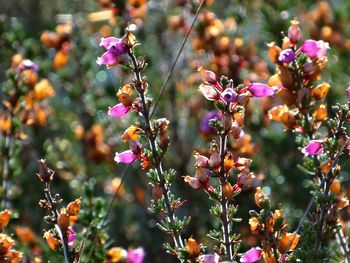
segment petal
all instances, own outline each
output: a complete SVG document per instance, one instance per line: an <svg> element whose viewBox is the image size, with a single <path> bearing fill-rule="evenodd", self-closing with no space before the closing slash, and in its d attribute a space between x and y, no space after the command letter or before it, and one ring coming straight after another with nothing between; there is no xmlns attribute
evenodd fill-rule
<svg viewBox="0 0 350 263"><path fill-rule="evenodd" d="M145 256L145 252L143 248L138 248L136 249L132 249L128 251L127 258L127 262L130 263L142 263Z"/></svg>
<svg viewBox="0 0 350 263"><path fill-rule="evenodd" d="M212 101L219 100L220 96L220 95L215 89L215 88L209 85L201 84L199 87L199 91L203 94L206 99Z"/></svg>
<svg viewBox="0 0 350 263"><path fill-rule="evenodd" d="M258 247L254 248L252 248L248 251L240 258L240 262L249 263L253 263L259 261L261 257L262 253L263 250Z"/></svg>
<svg viewBox="0 0 350 263"><path fill-rule="evenodd" d="M317 53L320 51L320 47L317 41L309 39L310 40L305 40L301 48L302 48L302 52L306 54L308 56L312 58L316 57Z"/></svg>
<svg viewBox="0 0 350 263"><path fill-rule="evenodd" d="M109 108L108 113L109 116L114 117L120 117L124 116L130 111L131 107L125 106L124 105L120 103L111 108Z"/></svg>
<svg viewBox="0 0 350 263"><path fill-rule="evenodd" d="M102 65L103 64L107 66L112 66L117 64L119 60L119 54L114 51L113 49L110 49L103 53L101 57L98 57L96 62L98 65Z"/></svg>
<svg viewBox="0 0 350 263"><path fill-rule="evenodd" d="M121 163L130 164L134 162L134 161L138 159L139 155L134 153L130 150L128 150L120 153L116 153L115 156L114 161L118 162L116 163Z"/></svg>
<svg viewBox="0 0 350 263"><path fill-rule="evenodd" d="M195 190L202 188L202 183L196 178L188 176L185 176L184 181L189 184L192 188L197 189Z"/></svg>
<svg viewBox="0 0 350 263"><path fill-rule="evenodd" d="M318 155L324 152L322 151L324 150L322 144L323 140L311 140L307 146L302 149L302 154L303 152L305 156L314 155Z"/></svg>
<svg viewBox="0 0 350 263"><path fill-rule="evenodd" d="M256 97L265 97L272 96L274 93L274 88L268 86L268 85L260 83L254 83L249 86L249 90L255 98Z"/></svg>
<svg viewBox="0 0 350 263"><path fill-rule="evenodd" d="M121 39L113 37L108 37L106 38L101 38L100 42L100 46L105 47L103 48L108 49L113 45L117 44L122 43L121 40Z"/></svg>
<svg viewBox="0 0 350 263"><path fill-rule="evenodd" d="M76 234L72 226L69 226L68 231L69 229L68 240L68 245L71 246L74 244L74 239L75 241Z"/></svg>

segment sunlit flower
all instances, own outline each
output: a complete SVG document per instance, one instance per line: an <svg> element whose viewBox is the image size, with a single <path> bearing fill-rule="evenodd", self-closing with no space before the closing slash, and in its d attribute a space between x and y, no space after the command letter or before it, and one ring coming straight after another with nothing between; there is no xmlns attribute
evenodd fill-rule
<svg viewBox="0 0 350 263"><path fill-rule="evenodd" d="M140 248L132 249L128 250L127 257L127 262L130 263L142 263L144 259L145 255L145 251L144 250L142 247L138 247Z"/></svg>
<svg viewBox="0 0 350 263"><path fill-rule="evenodd" d="M109 108L108 113L109 116L114 117L122 117L126 115L131 109L131 106L125 106L121 103L118 104L114 106Z"/></svg>
<svg viewBox="0 0 350 263"><path fill-rule="evenodd" d="M296 247L298 244L300 237L301 236L295 233L285 233L281 239L279 241L278 248L279 252L283 254L289 251L293 251Z"/></svg>
<svg viewBox="0 0 350 263"><path fill-rule="evenodd" d="M8 224L10 220L10 218L11 212L7 209L1 212L0 213L0 230L3 230Z"/></svg>
<svg viewBox="0 0 350 263"><path fill-rule="evenodd" d="M79 211L80 211L81 201L80 199L76 199L75 201L69 203L66 208L66 211L69 216L74 216L78 215Z"/></svg>
<svg viewBox="0 0 350 263"><path fill-rule="evenodd" d="M274 93L274 89L265 84L259 83L253 83L248 86L249 91L251 92L254 97L268 97L273 95Z"/></svg>
<svg viewBox="0 0 350 263"><path fill-rule="evenodd" d="M309 39L310 40L305 40L301 48L302 52L304 53L311 58L321 58L327 55L327 51L330 48L328 43L321 40L317 41Z"/></svg>
<svg viewBox="0 0 350 263"><path fill-rule="evenodd" d="M46 79L41 79L34 87L34 95L36 99L40 100L44 99L48 97L51 97L55 95L55 92L49 81Z"/></svg>
<svg viewBox="0 0 350 263"><path fill-rule="evenodd" d="M120 153L117 152L115 155L114 161L118 162L116 163L121 163L130 164L137 160L137 159L141 157L141 145L137 142L131 140L130 143L130 150L125 151Z"/></svg>
<svg viewBox="0 0 350 263"><path fill-rule="evenodd" d="M127 257L127 251L125 249L118 247L113 247L107 251L107 258L109 261L107 262L115 263L119 262Z"/></svg>
<svg viewBox="0 0 350 263"><path fill-rule="evenodd" d="M200 252L200 248L198 244L194 238L190 237L187 242L186 249L187 252L191 258L195 258L199 256Z"/></svg>
<svg viewBox="0 0 350 263"><path fill-rule="evenodd" d="M124 133L121 135L121 139L125 141L132 140L137 140L140 136L139 132L142 130L139 127L132 125L130 127L126 129Z"/></svg>
<svg viewBox="0 0 350 263"><path fill-rule="evenodd" d="M103 64L109 67L122 63L126 61L127 46L125 44L122 40L123 39L112 37L110 37L106 38L102 38L100 44L100 46L104 47L107 51L101 55L103 56L97 58L96 64L97 62L98 66Z"/></svg>
<svg viewBox="0 0 350 263"><path fill-rule="evenodd" d="M324 149L322 144L323 142L323 140L310 140L309 144L305 147L302 149L302 153L306 156L313 155L318 155L322 153L323 153Z"/></svg>
<svg viewBox="0 0 350 263"><path fill-rule="evenodd" d="M262 255L262 249L258 247L254 248L252 248L248 251L244 253L240 259L240 262L249 263L254 263L260 260L260 259Z"/></svg>

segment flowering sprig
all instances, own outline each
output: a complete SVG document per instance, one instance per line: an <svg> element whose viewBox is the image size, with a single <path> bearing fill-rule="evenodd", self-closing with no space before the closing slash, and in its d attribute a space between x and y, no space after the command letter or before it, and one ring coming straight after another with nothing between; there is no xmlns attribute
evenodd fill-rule
<svg viewBox="0 0 350 263"><path fill-rule="evenodd" d="M142 163L142 168L155 167L147 172L152 188L153 200L149 211L164 214L165 218L158 224L159 228L172 236L174 245L166 244L166 248L170 253L175 254L182 259L186 258L184 243L181 234L184 229L189 222L189 218L179 219L175 214L176 209L180 207L184 202L174 197L170 191L171 185L176 175L174 170L164 170L162 162L165 154L169 145L169 138L167 134L168 121L164 119L151 120L150 115L153 99L147 95L148 85L147 78L141 75L146 63L135 56L134 49L137 44L136 40L133 34L127 32L125 36L121 38L113 38L102 39L100 45L104 47L107 51L97 60L97 64L103 64L109 67L118 64L124 64L133 72L134 78L131 82L121 88L117 94L120 103L109 109L108 115L112 117L124 117L130 110L139 114L139 121L127 129L122 136L123 141L129 141L130 145L130 150L120 153L116 153L115 160L118 163L131 164L141 157ZM139 139L145 139L148 143L148 147L136 141ZM132 96L136 92L139 97L133 98Z"/></svg>
<svg viewBox="0 0 350 263"><path fill-rule="evenodd" d="M222 260L231 262L236 258L240 242L240 236L233 232L233 224L241 220L234 217L239 207L233 204L234 198L240 193L241 189L251 182L254 176L249 170L249 166L252 160L240 157L234 157L233 153L228 149L227 145L229 140L237 140L240 136L244 123L244 117L245 109L251 97L268 97L274 95L274 89L265 84L259 83L253 83L246 86L244 85L234 86L232 81L225 77L218 78L214 72L199 67L199 71L203 78L204 83L200 85L199 90L204 96L208 100L216 102L217 108L221 111L220 118L214 118L209 121L211 127L215 130L218 137L218 141L212 141L210 149L211 155L208 157L195 153L196 162L195 164L196 170L195 177L186 176L184 179L193 189L203 189L215 203L210 209L210 213L221 221L221 231L213 230L209 233L209 237L213 239L218 245L215 250ZM196 255L199 259L200 254Z"/></svg>
<svg viewBox="0 0 350 263"><path fill-rule="evenodd" d="M276 64L277 73L270 78L269 85L277 87L277 92L285 105L277 105L268 112L271 119L282 122L286 128L297 134L297 143L301 146L301 150L305 157L304 161L303 170L314 176L313 180L315 189L312 193L313 197L311 201L316 203L316 212L310 219L312 226L306 235L314 235L313 244L302 240L311 240L302 236L300 245L292 257L305 260L310 259L320 259L325 257L323 248L327 243L339 230L340 225L337 220L338 215L337 211L347 205L348 201L340 192L340 184L337 178L340 170L339 157L346 153L349 143L349 137L347 133L346 123L349 117L349 106L337 104L331 108L335 116L329 120L326 104L324 100L330 88L330 84L326 82L318 82L321 78L321 71L327 63L327 51L329 47L327 42L309 39L299 44L302 36L297 20L293 20L288 32L288 37L284 37L282 49L273 43L269 45L269 55L272 62ZM327 134L322 130L323 126L327 128ZM335 193L330 190L338 189ZM347 245L343 250L348 251Z"/></svg>

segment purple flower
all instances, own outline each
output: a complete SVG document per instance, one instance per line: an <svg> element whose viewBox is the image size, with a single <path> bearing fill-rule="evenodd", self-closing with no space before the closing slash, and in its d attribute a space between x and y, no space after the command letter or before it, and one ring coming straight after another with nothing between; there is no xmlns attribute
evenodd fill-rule
<svg viewBox="0 0 350 263"><path fill-rule="evenodd" d="M127 59L127 47L120 38L109 37L107 38L102 38L100 44L100 46L104 47L107 51L101 55L103 56L97 58L96 64L100 65L105 64L108 68L117 64L121 64L125 62Z"/></svg>
<svg viewBox="0 0 350 263"><path fill-rule="evenodd" d="M322 153L323 153L324 149L322 144L323 142L323 140L310 140L309 144L305 147L302 149L302 153L306 156L313 155L318 155Z"/></svg>
<svg viewBox="0 0 350 263"><path fill-rule="evenodd" d="M250 250L243 254L244 255L240 258L240 262L249 263L254 263L260 260L262 253L263 250L261 248L257 247L255 248L251 248Z"/></svg>
<svg viewBox="0 0 350 263"><path fill-rule="evenodd" d="M274 89L265 84L259 83L251 83L248 88L250 92L251 92L254 97L265 97L272 96L274 93Z"/></svg>
<svg viewBox="0 0 350 263"><path fill-rule="evenodd" d="M76 234L76 233L71 225L70 227L69 225L68 229L69 233L68 234L68 245L71 246L73 245L75 240Z"/></svg>
<svg viewBox="0 0 350 263"><path fill-rule="evenodd" d="M209 125L209 121L216 118L220 119L221 115L220 112L216 111L211 111L213 112L208 112L204 117L200 124L200 129L202 133L206 134L215 133L215 129Z"/></svg>
<svg viewBox="0 0 350 263"><path fill-rule="evenodd" d="M221 97L225 102L230 103L234 101L238 96L238 95L232 88L228 88L221 93Z"/></svg>
<svg viewBox="0 0 350 263"><path fill-rule="evenodd" d="M305 40L301 48L302 52L304 53L311 58L321 58L327 55L327 49L329 49L329 45L328 43L321 40L317 41L313 40L308 39L310 40Z"/></svg>
<svg viewBox="0 0 350 263"><path fill-rule="evenodd" d="M145 252L143 248L141 247L136 249L131 249L128 251L127 258L127 262L130 263L142 263L144 259L145 255Z"/></svg>
<svg viewBox="0 0 350 263"><path fill-rule="evenodd" d="M349 87L346 89L347 93L348 103L350 103L350 87Z"/></svg>
<svg viewBox="0 0 350 263"><path fill-rule="evenodd" d="M25 60L24 60L20 63L19 68L21 70L28 69L32 71L37 72L39 71L39 66L35 63L32 61L28 59L27 59Z"/></svg>
<svg viewBox="0 0 350 263"><path fill-rule="evenodd" d="M112 117L122 117L126 115L130 110L131 108L130 106L126 106L121 103L120 103L108 109L108 115Z"/></svg>
<svg viewBox="0 0 350 263"><path fill-rule="evenodd" d="M200 262L205 263L219 263L219 256L216 254L204 254L199 257Z"/></svg>
<svg viewBox="0 0 350 263"><path fill-rule="evenodd" d="M137 160L137 159L141 157L141 145L137 142L130 140L130 149L120 153L116 152L114 160L115 161L118 163L121 163L130 164Z"/></svg>
<svg viewBox="0 0 350 263"><path fill-rule="evenodd" d="M278 58L279 61L285 63L289 63L295 59L295 54L292 49L286 49L282 51L281 51Z"/></svg>

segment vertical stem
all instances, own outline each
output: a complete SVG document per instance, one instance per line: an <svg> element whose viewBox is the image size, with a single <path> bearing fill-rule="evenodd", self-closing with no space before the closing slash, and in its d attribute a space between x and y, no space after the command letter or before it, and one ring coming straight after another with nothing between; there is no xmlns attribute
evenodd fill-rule
<svg viewBox="0 0 350 263"><path fill-rule="evenodd" d="M143 87L141 87L142 83L141 70L140 66L135 56L131 50L129 50L129 57L132 59L133 69L136 81L136 89L139 93L142 104L142 114L145 120L145 132L148 139L157 173L157 179L161 187L165 205L166 210L165 213L167 215L167 219L173 228L175 223L174 209L170 203L169 196L169 190L166 184L165 177L164 179L162 164L157 150L155 138L151 124L149 114L149 110L147 109L147 105L144 93ZM172 235L174 242L176 248L183 247L183 243L181 235L174 229L172 229Z"/></svg>
<svg viewBox="0 0 350 263"><path fill-rule="evenodd" d="M8 186L9 188L8 182L10 175L9 159L12 154L12 138L10 134L8 134L5 138L5 153L3 165L2 184L3 194L2 207L5 208L7 207L8 195L7 197L8 190Z"/></svg>
<svg viewBox="0 0 350 263"><path fill-rule="evenodd" d="M232 249L231 242L229 234L230 234L230 226L227 213L228 207L228 201L224 194L224 183L226 183L227 177L226 179L224 164L225 155L226 147L227 134L225 133L220 136L220 153L221 163L220 172L221 194L221 208L222 212L221 217L222 222L223 242L225 247L226 253L226 260L231 261L232 261Z"/></svg>

